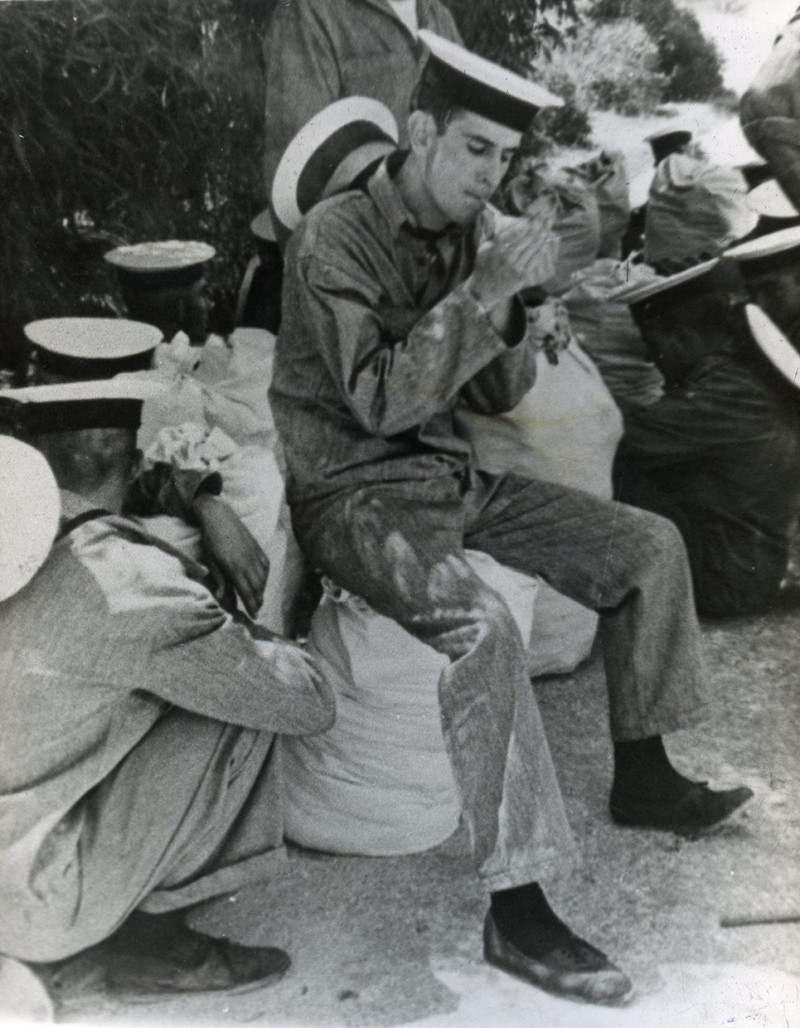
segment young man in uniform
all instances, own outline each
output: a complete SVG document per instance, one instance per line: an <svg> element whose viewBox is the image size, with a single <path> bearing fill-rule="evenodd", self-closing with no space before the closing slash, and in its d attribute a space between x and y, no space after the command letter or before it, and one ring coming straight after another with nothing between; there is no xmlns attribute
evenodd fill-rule
<svg viewBox="0 0 800 1028"><path fill-rule="evenodd" d="M289 496L297 538L312 565L451 659L438 684L443 732L471 837L475 867L492 894L484 935L487 960L551 992L592 1003L620 1003L630 994L631 982L605 955L578 937L551 910L538 882L571 862L575 848L530 682L525 648L509 609L464 561L464 546L480 549L519 571L541 574L560 591L600 612L615 753L611 813L620 824L695 830L723 819L751 795L745 788L718 793L682 777L667 759L660 733L696 724L705 707L698 634L685 551L677 531L667 521L549 483L473 470L467 445L454 432L452 407L459 401L488 414L510 409L533 384L535 356L519 293L552 277L555 246L549 233L552 211L496 227L487 206L538 107L559 102L552 94L424 31L431 53L408 126L410 151L390 154L363 191L348 192L318 204L296 230L287 250L284 312L271 397L290 472Z"/></svg>
<svg viewBox="0 0 800 1028"><path fill-rule="evenodd" d="M0 461L4 503L0 512L0 699L3 711L0 782L0 954L31 963L59 961L109 938L108 985L135 996L245 989L265 984L286 972L290 958L279 949L246 946L194 932L184 922L185 908L270 876L282 849L281 792L275 757L275 733L317 733L332 724L335 703L307 654L282 640L266 641L220 608L206 585L206 569L149 534L141 521L125 515L142 401L110 380L10 391L0 396ZM215 558L232 571L241 591L264 589L257 555L233 556L236 538L219 497L219 475L183 471L156 491L162 508L198 522ZM33 560L22 560L31 539L38 540Z"/></svg>

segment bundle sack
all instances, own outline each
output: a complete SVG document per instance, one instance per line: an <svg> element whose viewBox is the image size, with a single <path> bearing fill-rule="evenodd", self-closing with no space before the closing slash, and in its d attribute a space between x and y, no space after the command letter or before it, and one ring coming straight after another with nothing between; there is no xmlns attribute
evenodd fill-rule
<svg viewBox="0 0 800 1028"><path fill-rule="evenodd" d="M220 472L223 480L223 495L268 556L270 569L262 604L255 619L260 626L283 635L292 630L292 618L304 571L304 562L292 530L289 510L285 498L283 457L268 400L273 365L275 337L265 330L238 328L226 339L212 335L201 348L191 346L187 337L180 332L171 342L157 347L154 370L131 373L126 378L154 377L169 384L169 391L145 401L137 444L155 460L164 460L178 467L202 467ZM148 518L148 530L199 561L202 557L198 529L169 517ZM214 445L225 440L228 447Z"/></svg>
<svg viewBox="0 0 800 1028"><path fill-rule="evenodd" d="M541 352L538 358L536 383L515 408L503 415L488 416L463 408L457 414L461 432L471 442L477 467L496 473L511 472L583 490L607 499L612 495L611 473L615 451L622 433L622 415L593 363L574 339L558 355L558 365L551 364ZM529 650L531 676L571 673L590 653L596 632L597 615L541 581Z"/></svg>
<svg viewBox="0 0 800 1028"><path fill-rule="evenodd" d="M719 254L737 240L749 234L758 223L758 216L747 203L747 185L741 172L687 154L673 153L659 164L650 188L645 227L644 253L647 264L671 271Z"/></svg>
<svg viewBox="0 0 800 1028"><path fill-rule="evenodd" d="M602 259L573 276L570 288L561 298L568 310L571 326L582 348L588 353L619 407L624 411L630 408L648 406L657 401L663 393L663 376L648 357L645 345L627 304L608 300L609 292L626 283L627 276L624 267L618 260Z"/></svg>
<svg viewBox="0 0 800 1028"><path fill-rule="evenodd" d="M331 852L383 856L420 852L440 843L456 829L460 815L460 801L443 741L437 692L439 676L449 659L414 638L395 622L372 611L364 601L327 583L323 598L311 621L308 646L337 697L337 718L333 728L320 736L281 738L285 777L285 820L287 837L300 844ZM468 551L467 560L482 579L504 597L525 639L530 635L538 582L502 566L486 554Z"/></svg>

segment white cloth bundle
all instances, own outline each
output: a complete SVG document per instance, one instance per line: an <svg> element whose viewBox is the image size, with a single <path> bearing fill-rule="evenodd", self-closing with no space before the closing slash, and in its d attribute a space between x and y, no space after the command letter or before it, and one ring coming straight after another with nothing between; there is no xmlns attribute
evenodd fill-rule
<svg viewBox="0 0 800 1028"><path fill-rule="evenodd" d="M191 347L184 335L156 348L155 369L132 374L167 379L170 391L144 403L138 445L154 460L164 460L178 467L203 468L221 473L223 480L222 497L229 503L270 559L270 571L262 605L255 619L260 625L282 635L290 629L290 615L299 590L303 572L303 560L293 534L285 495L281 456L268 398L274 352L275 336L261 329L237 329L227 341L212 335L202 348ZM147 518L148 529L197 560L201 555L198 529L170 517Z"/></svg>
<svg viewBox="0 0 800 1028"><path fill-rule="evenodd" d="M459 824L460 802L443 742L437 694L438 678L448 659L412 637L396 623L372 611L363 600L327 584L324 597L312 620L307 650L315 656L337 697L337 719L331 730L319 736L281 738L285 775L285 819L287 836L300 844L325 851L381 856L420 852L445 840ZM486 554L468 551L467 558L477 573L506 600L525 639L529 636L538 587L536 581L499 565Z"/></svg>
<svg viewBox="0 0 800 1028"><path fill-rule="evenodd" d="M686 154L674 153L659 164L650 188L645 227L645 260L651 264L673 261L698 260L703 256L716 256L735 241L749 234L757 224L758 216L746 202L747 186L742 173L732 168L722 167Z"/></svg>
<svg viewBox="0 0 800 1028"><path fill-rule="evenodd" d="M604 259L573 275L570 289L561 297L568 310L572 328L582 347L592 359L615 400L623 410L633 407L649 406L660 398L663 392L663 376L648 358L645 345L627 304L608 300L608 295L611 290L627 283L623 264L615 260ZM655 277L648 265L637 265L632 269L646 268L649 274L641 277Z"/></svg>
<svg viewBox="0 0 800 1028"><path fill-rule="evenodd" d="M612 494L611 475L615 451L622 432L622 416L592 361L574 340L558 356L558 365L551 365L542 353L538 358L536 383L515 408L503 415L487 416L462 408L456 415L462 432L471 443L477 466L494 473L511 472L580 489L608 499ZM589 655L596 631L597 615L541 582L529 651L531 675L570 673Z"/></svg>

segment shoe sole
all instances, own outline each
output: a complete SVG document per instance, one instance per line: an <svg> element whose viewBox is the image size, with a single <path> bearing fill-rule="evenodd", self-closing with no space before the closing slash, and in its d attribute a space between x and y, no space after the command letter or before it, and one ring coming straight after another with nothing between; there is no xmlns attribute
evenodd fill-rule
<svg viewBox="0 0 800 1028"><path fill-rule="evenodd" d="M227 988L189 989L181 989L150 987L146 990L137 991L134 987L128 986L116 987L112 984L108 984L108 993L116 1000L133 1005L154 1004L177 998L198 998L218 996L238 996L266 988L278 982L288 974L289 966L260 979Z"/></svg>

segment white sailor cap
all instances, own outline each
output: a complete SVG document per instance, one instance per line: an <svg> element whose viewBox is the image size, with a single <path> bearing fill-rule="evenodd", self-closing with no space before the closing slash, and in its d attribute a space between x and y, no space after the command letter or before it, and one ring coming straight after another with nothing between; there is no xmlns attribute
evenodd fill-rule
<svg viewBox="0 0 800 1028"><path fill-rule="evenodd" d="M748 269L759 270L768 262L771 268L796 263L800 255L797 251L800 247L800 226L793 226L782 230L764 235L740 244L726 251L725 256L733 258L742 264L745 274Z"/></svg>
<svg viewBox="0 0 800 1028"><path fill-rule="evenodd" d="M608 297L609 301L624 303L631 305L650 299L665 292L696 283L715 268L720 262L720 258L715 258L668 276L661 276L623 286L611 291Z"/></svg>
<svg viewBox="0 0 800 1028"><path fill-rule="evenodd" d="M31 446L15 438L0 435L0 602L7 600L28 584L45 561L57 534L60 514L60 495L55 478L45 458Z"/></svg>
<svg viewBox="0 0 800 1028"><path fill-rule="evenodd" d="M800 216L800 213L774 178L770 178L750 191L747 195L747 201L753 210L761 216L782 220L794 219Z"/></svg>
<svg viewBox="0 0 800 1028"><path fill-rule="evenodd" d="M99 378L110 377L122 372L138 370L149 367L153 351L162 338L162 333L157 327L141 322L116 318L90 317L60 317L33 321L24 326L24 333L34 353L36 364L45 371L75 379Z"/></svg>
<svg viewBox="0 0 800 1028"><path fill-rule="evenodd" d="M23 438L43 433L54 433L99 428L139 428L143 404L146 400L163 395L170 388L165 380L154 376L134 374L110 379L89 380L33 386L0 391L0 432Z"/></svg>
<svg viewBox="0 0 800 1028"><path fill-rule="evenodd" d="M201 278L204 272L204 265L217 253L213 247L203 242L192 240L165 240L144 242L118 247L104 254L104 259L116 268L123 284L140 288L161 288L189 284Z"/></svg>
<svg viewBox="0 0 800 1028"><path fill-rule="evenodd" d="M309 120L294 137L284 152L274 176L271 197L274 230L279 239L288 237L305 214L319 201L347 189L367 169L396 148L399 136L396 121L391 111L383 104L371 98L357 96L335 101Z"/></svg>
<svg viewBox="0 0 800 1028"><path fill-rule="evenodd" d="M723 290L740 302L747 297L734 263L717 258L678 274L640 285L617 290L609 298L635 306L659 297L659 302L655 310L681 311L681 297L675 295L675 290L696 288L699 292ZM751 338L761 352L786 381L800 390L800 354L790 341L774 323L761 307L751 302L746 302L742 304Z"/></svg>
<svg viewBox="0 0 800 1028"><path fill-rule="evenodd" d="M747 304L745 308L746 317L753 339L761 351L777 371L795 388L800 389L800 355L797 350L770 318L760 307L754 304Z"/></svg>
<svg viewBox="0 0 800 1028"><path fill-rule="evenodd" d="M423 76L429 68L434 72L441 87L454 104L521 133L527 130L539 109L546 107L562 107L564 101L541 86L471 52L457 44L425 29L419 31L419 37L431 52Z"/></svg>

